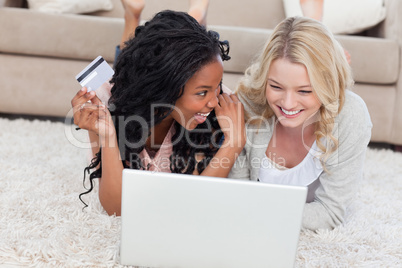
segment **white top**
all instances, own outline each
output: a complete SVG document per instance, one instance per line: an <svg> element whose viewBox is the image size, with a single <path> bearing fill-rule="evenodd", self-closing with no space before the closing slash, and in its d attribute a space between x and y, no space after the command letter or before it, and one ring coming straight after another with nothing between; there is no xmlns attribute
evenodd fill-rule
<svg viewBox="0 0 402 268"><path fill-rule="evenodd" d="M298 165L292 168L285 168L272 161L272 160L265 155L262 160L258 178L261 182L274 184L278 184L300 186L308 186L307 202L312 202L314 199L314 194L319 185L319 177L323 171L323 167L319 159L320 152L315 141L306 156Z"/></svg>

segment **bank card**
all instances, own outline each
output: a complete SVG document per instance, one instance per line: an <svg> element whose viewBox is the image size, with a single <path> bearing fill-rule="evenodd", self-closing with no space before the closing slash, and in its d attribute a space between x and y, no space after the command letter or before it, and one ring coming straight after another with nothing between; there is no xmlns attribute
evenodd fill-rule
<svg viewBox="0 0 402 268"><path fill-rule="evenodd" d="M88 92L98 89L101 85L109 80L113 75L114 71L104 59L102 56L99 56L95 59L86 67L75 77L82 87L87 87Z"/></svg>

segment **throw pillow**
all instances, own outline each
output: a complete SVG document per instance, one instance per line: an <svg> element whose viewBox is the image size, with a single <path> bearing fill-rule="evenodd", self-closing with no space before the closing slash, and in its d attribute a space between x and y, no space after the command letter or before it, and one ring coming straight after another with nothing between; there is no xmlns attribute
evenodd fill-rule
<svg viewBox="0 0 402 268"><path fill-rule="evenodd" d="M28 0L28 5L29 9L43 12L54 13L66 13L75 14L84 13L88 13L100 10L104 10L108 11L113 9L113 4L111 0Z"/></svg>
<svg viewBox="0 0 402 268"><path fill-rule="evenodd" d="M352 34L361 32L374 26L384 20L386 15L386 8L383 0L324 0L323 20L323 24L327 26L334 34ZM286 17L297 16L303 16L300 4L300 0L283 0Z"/></svg>

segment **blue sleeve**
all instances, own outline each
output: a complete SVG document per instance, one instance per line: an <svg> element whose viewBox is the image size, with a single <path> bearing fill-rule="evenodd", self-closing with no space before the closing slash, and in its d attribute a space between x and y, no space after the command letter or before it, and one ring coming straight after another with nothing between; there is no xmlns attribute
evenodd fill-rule
<svg viewBox="0 0 402 268"><path fill-rule="evenodd" d="M116 64L118 56L119 56L121 52L120 47L121 46L117 45L115 50L115 54L114 65Z"/></svg>
<svg viewBox="0 0 402 268"><path fill-rule="evenodd" d="M219 149L223 143L225 138L224 139L224 135L223 134L218 144L219 145Z"/></svg>

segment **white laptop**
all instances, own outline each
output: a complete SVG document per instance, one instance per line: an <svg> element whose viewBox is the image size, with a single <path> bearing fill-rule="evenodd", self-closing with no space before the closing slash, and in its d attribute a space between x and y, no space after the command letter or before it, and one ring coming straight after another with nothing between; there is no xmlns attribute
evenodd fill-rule
<svg viewBox="0 0 402 268"><path fill-rule="evenodd" d="M293 267L295 259L301 224L302 215L307 193L307 187L275 185L249 181L167 173L123 169L120 260L121 264L148 267L178 267L201 268L214 267L224 268L245 267Z"/></svg>

